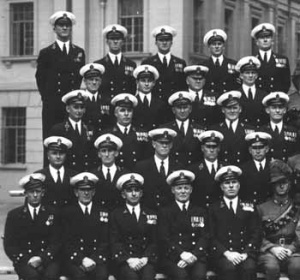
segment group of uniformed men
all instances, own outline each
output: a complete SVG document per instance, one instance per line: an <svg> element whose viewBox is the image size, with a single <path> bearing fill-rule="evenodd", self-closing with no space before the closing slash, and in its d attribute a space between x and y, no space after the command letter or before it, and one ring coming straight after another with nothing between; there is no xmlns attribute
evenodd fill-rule
<svg viewBox="0 0 300 280"><path fill-rule="evenodd" d="M111 273L118 279L154 279L156 272L161 271L171 279L206 279L207 268L218 272L218 279L255 279L258 265L266 274L266 279L278 279L282 268L288 272L290 279L300 279L299 200L293 199L300 196L298 171L300 167L298 128L291 125L286 117L289 102L290 74L288 59L271 51L275 29L272 24L264 23L255 27L251 33L258 47L258 55L243 57L237 62L223 56L227 35L222 29L210 30L204 37L204 44L208 46L211 56L200 64L187 66L184 60L174 56L170 52L176 30L169 26L159 26L152 31L159 53L145 59L140 66L122 55L122 46L127 35L126 27L116 24L107 26L102 32L110 51L105 57L92 63L85 64L85 51L70 42L75 17L71 12L61 11L51 16L50 21L57 36L56 42L42 50L38 58L36 77L43 104L43 133L45 152L45 168L20 179L20 186L24 188L25 205L9 212L5 227L4 248L22 280L57 279L62 272L73 279L106 279ZM86 88L80 89L82 77Z"/></svg>

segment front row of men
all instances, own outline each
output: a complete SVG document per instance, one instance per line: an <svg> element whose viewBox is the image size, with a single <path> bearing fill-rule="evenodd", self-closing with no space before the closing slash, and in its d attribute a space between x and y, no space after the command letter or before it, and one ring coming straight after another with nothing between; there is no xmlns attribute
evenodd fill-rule
<svg viewBox="0 0 300 280"><path fill-rule="evenodd" d="M291 170L283 161L275 160L270 165L270 180L273 194L270 200L256 207L240 198L239 191L243 189L241 182L242 171L239 167L231 165L224 166L217 171L215 178L221 189L221 198L211 205L208 212L191 201L195 176L193 172L182 169L175 171L167 176L168 191L174 196L169 205L161 208L158 214L141 203L144 192L144 179L139 173L126 173L120 176L116 183L116 187L125 203L110 213L93 199L97 191L98 176L88 172L79 173L70 179L76 199L74 204L65 207L60 211L44 203L43 198L45 194L45 176L41 173L34 173L21 178L20 183L25 192L25 204L9 212L5 226L4 247L7 254L13 262L16 271L23 280L34 279L53 280L58 278L62 270L73 279L107 279L110 271L119 279L154 279L157 270L164 272L170 279L206 279L207 268L217 271L219 279L229 280L256 279L256 272L259 266L266 274L266 279L279 279L280 269L285 269L291 280L299 279L300 275L299 219L300 211L289 195L291 186L290 181Z"/></svg>

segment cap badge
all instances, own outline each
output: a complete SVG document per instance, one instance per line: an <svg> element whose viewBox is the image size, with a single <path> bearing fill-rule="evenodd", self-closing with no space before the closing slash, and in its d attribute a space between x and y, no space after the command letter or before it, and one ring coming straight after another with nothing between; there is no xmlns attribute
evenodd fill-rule
<svg viewBox="0 0 300 280"><path fill-rule="evenodd" d="M114 25L112 28L113 33L114 31L115 33L117 29Z"/></svg>
<svg viewBox="0 0 300 280"><path fill-rule="evenodd" d="M112 141L111 140L111 139L108 135L106 138L107 143L108 142Z"/></svg>
<svg viewBox="0 0 300 280"><path fill-rule="evenodd" d="M211 138L213 138L213 140L216 136L214 132L211 133Z"/></svg>
<svg viewBox="0 0 300 280"><path fill-rule="evenodd" d="M259 135L256 135L255 140L257 141L261 140L260 139Z"/></svg>
<svg viewBox="0 0 300 280"><path fill-rule="evenodd" d="M279 100L280 98L279 94L276 94L276 99Z"/></svg>
<svg viewBox="0 0 300 280"><path fill-rule="evenodd" d="M81 93L82 92L78 92L77 96L78 98L82 98L83 97Z"/></svg>
<svg viewBox="0 0 300 280"><path fill-rule="evenodd" d="M147 65L144 70L146 72L150 71L149 70Z"/></svg>
<svg viewBox="0 0 300 280"><path fill-rule="evenodd" d="M92 65L90 65L90 70L93 70L94 68L94 66Z"/></svg>
<svg viewBox="0 0 300 280"><path fill-rule="evenodd" d="M230 174L233 172L231 168L229 168L231 167L227 168L227 173Z"/></svg>
<svg viewBox="0 0 300 280"><path fill-rule="evenodd" d="M62 141L59 137L57 140L57 144L60 145L61 145Z"/></svg>
<svg viewBox="0 0 300 280"><path fill-rule="evenodd" d="M83 181L86 183L88 183L88 177L86 176L84 176Z"/></svg>
<svg viewBox="0 0 300 280"><path fill-rule="evenodd" d="M65 12L63 15L63 18L67 19L65 18L67 18L67 14Z"/></svg>
<svg viewBox="0 0 300 280"><path fill-rule="evenodd" d="M31 175L29 178L29 182L33 183L34 181L34 179Z"/></svg>
<svg viewBox="0 0 300 280"><path fill-rule="evenodd" d="M217 32L215 30L213 33L214 38L216 35L217 37Z"/></svg>
<svg viewBox="0 0 300 280"><path fill-rule="evenodd" d="M130 178L131 180L135 180L135 176L133 175L131 175Z"/></svg>
<svg viewBox="0 0 300 280"><path fill-rule="evenodd" d="M232 99L233 98L232 94L229 94L228 97L228 99Z"/></svg>
<svg viewBox="0 0 300 280"><path fill-rule="evenodd" d="M124 100L126 101L124 102L129 102L130 101L128 96L125 96Z"/></svg>
<svg viewBox="0 0 300 280"><path fill-rule="evenodd" d="M180 99L184 97L183 96L181 92L178 96Z"/></svg>
<svg viewBox="0 0 300 280"><path fill-rule="evenodd" d="M266 31L266 28L263 24L262 29L264 31Z"/></svg>
<svg viewBox="0 0 300 280"><path fill-rule="evenodd" d="M199 67L198 68L197 66L196 71L198 74L201 72L201 68Z"/></svg>
<svg viewBox="0 0 300 280"><path fill-rule="evenodd" d="M164 33L166 32L164 28L162 28L161 31L161 33L165 34Z"/></svg>
<svg viewBox="0 0 300 280"><path fill-rule="evenodd" d="M252 59L250 59L249 62L250 65L253 65L254 63Z"/></svg>
<svg viewBox="0 0 300 280"><path fill-rule="evenodd" d="M185 176L183 172L180 172L180 178L184 178Z"/></svg>
<svg viewBox="0 0 300 280"><path fill-rule="evenodd" d="M169 134L168 135L168 131L164 131L163 135L165 139L166 138L167 138Z"/></svg>

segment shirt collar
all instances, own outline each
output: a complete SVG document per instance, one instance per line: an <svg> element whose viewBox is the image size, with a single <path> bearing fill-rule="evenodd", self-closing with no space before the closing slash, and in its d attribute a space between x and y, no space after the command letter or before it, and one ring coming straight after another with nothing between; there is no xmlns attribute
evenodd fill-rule
<svg viewBox="0 0 300 280"><path fill-rule="evenodd" d="M189 88L189 91L192 95L194 99L193 98L193 102L196 98L196 94L197 96L198 94L199 100L201 100L203 93L203 89L202 89L197 92Z"/></svg>
<svg viewBox="0 0 300 280"><path fill-rule="evenodd" d="M106 174L108 169L109 167L110 173L114 173L113 174L117 171L117 168L115 162L112 166L108 167L104 165L102 163L102 171L105 175Z"/></svg>
<svg viewBox="0 0 300 280"><path fill-rule="evenodd" d="M182 212L183 208L183 205L185 205L186 211L188 209L190 202L191 201L188 201L184 203L180 202L176 200L175 201L176 203L179 207Z"/></svg>
<svg viewBox="0 0 300 280"><path fill-rule="evenodd" d="M97 101L98 95L98 91L95 93L94 94L90 92L87 90L86 89L86 94L87 94L89 99L90 99L91 102L94 96L96 101Z"/></svg>
<svg viewBox="0 0 300 280"><path fill-rule="evenodd" d="M274 122L270 121L271 126L272 130L275 130L276 125L277 126L279 130L279 132L281 132L283 125L283 121L280 122L276 124Z"/></svg>
<svg viewBox="0 0 300 280"><path fill-rule="evenodd" d="M58 45L62 52L63 50L63 45L65 44L66 45L67 53L69 53L70 45L70 41L65 42L59 41L61 40L56 39L56 41Z"/></svg>
<svg viewBox="0 0 300 280"><path fill-rule="evenodd" d="M242 88L245 93L247 97L249 97L248 95L249 89L251 89L253 96L256 92L256 88L255 85L252 85L250 88L248 85L242 84Z"/></svg>
<svg viewBox="0 0 300 280"><path fill-rule="evenodd" d="M237 127L239 119L236 119L236 120L232 122L232 126L234 130L235 131ZM226 119L225 120L228 127L230 126L230 120Z"/></svg>
<svg viewBox="0 0 300 280"><path fill-rule="evenodd" d="M138 92L138 96L139 95L142 102L143 102L145 97L148 99L150 105L151 102L152 93L151 95L151 93L145 94L141 92Z"/></svg>
<svg viewBox="0 0 300 280"><path fill-rule="evenodd" d="M118 60L118 64L120 64L122 56L122 53L121 52L117 54L116 55L110 52L108 52L108 54L113 64L114 64L115 58L116 56Z"/></svg>
<svg viewBox="0 0 300 280"><path fill-rule="evenodd" d="M224 58L224 56L222 55L218 56L220 57L211 56L214 63L215 65L217 58L219 60L219 64L222 65Z"/></svg>
<svg viewBox="0 0 300 280"><path fill-rule="evenodd" d="M264 58L264 54L267 53L267 61L269 61L272 53L272 50L270 49L266 51L260 50L259 49L260 56L263 60Z"/></svg>
<svg viewBox="0 0 300 280"><path fill-rule="evenodd" d="M91 201L88 205L85 205L78 201L79 205L83 212L84 214L85 212L86 206L88 209L89 215L91 213L92 203Z"/></svg>
<svg viewBox="0 0 300 280"><path fill-rule="evenodd" d="M232 202L232 207L235 213L236 213L236 211L238 203L238 196L234 197L236 198L230 199L224 196L223 198L229 210L230 206L230 202Z"/></svg>
<svg viewBox="0 0 300 280"><path fill-rule="evenodd" d="M122 124L117 123L117 125L121 131L123 133L124 133L125 127L126 126L120 125ZM131 124L130 124L127 126L126 127L128 129L127 133L129 133L131 126Z"/></svg>
<svg viewBox="0 0 300 280"><path fill-rule="evenodd" d="M61 166L61 168L57 169L52 166L51 165L50 163L49 165L49 169L51 176L55 179L57 179L58 173L59 170L60 176L62 179L64 176L65 169L64 166Z"/></svg>
<svg viewBox="0 0 300 280"><path fill-rule="evenodd" d="M264 159L261 161L257 161L253 159L254 162L258 170L259 170L260 164L261 164L264 170L266 163L266 159Z"/></svg>
<svg viewBox="0 0 300 280"><path fill-rule="evenodd" d="M39 206L35 207L31 206L28 202L27 206L28 204L28 208L32 217L35 215L33 215L34 213L34 209L36 209L36 213L38 214L40 210L41 204Z"/></svg>
<svg viewBox="0 0 300 280"><path fill-rule="evenodd" d="M170 52L166 54L162 54L158 52L158 55L161 62L163 63L163 59L165 56L167 60L167 64L169 65L171 58L171 52Z"/></svg>
<svg viewBox="0 0 300 280"><path fill-rule="evenodd" d="M138 205L133 206L129 204L126 203L126 206L129 212L132 214L133 210L134 207L134 210L137 212L135 213L140 212L140 203L136 204Z"/></svg>
<svg viewBox="0 0 300 280"><path fill-rule="evenodd" d="M207 167L208 167L209 171L210 172L211 172L212 166L213 164L215 168L215 171L217 171L218 164L218 160L217 159L213 162L207 161L209 160L204 159L205 162Z"/></svg>
<svg viewBox="0 0 300 280"><path fill-rule="evenodd" d="M75 126L77 123L78 126L79 131L81 128L81 120L80 120L77 122L76 122L70 118L68 118L74 130L75 130Z"/></svg>

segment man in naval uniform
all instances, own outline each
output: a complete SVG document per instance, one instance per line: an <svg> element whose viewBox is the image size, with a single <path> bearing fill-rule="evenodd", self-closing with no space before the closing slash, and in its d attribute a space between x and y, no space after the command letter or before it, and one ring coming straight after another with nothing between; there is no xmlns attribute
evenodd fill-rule
<svg viewBox="0 0 300 280"><path fill-rule="evenodd" d="M7 216L4 233L4 249L7 255L12 261L17 274L22 280L55 280L59 278L60 272L60 265L59 254L62 243L61 240L60 219L56 210L50 206L42 204L42 199L45 193L45 176L39 172L24 176L18 183L24 189L25 195L25 204L10 211Z"/></svg>
<svg viewBox="0 0 300 280"><path fill-rule="evenodd" d="M72 28L76 21L74 14L66 11L59 11L50 16L50 23L57 37L56 41L49 46L40 51L37 61L36 81L41 97L43 106L42 113L43 139L49 136L49 132L52 126L63 121L66 114L64 105L61 99L66 93L79 88L82 80L82 78L79 73L79 69L85 64L85 53L83 49L75 45L71 42L72 34Z"/></svg>
<svg viewBox="0 0 300 280"><path fill-rule="evenodd" d="M276 91L281 91L287 93L290 87L290 82L291 78L290 70L289 61L287 57L273 52L272 47L274 42L275 28L274 24L266 23L261 23L252 29L251 36L255 41L258 48L258 52L256 56L261 62L261 66L258 70L258 78L256 82L258 88L263 90L269 93Z"/></svg>

